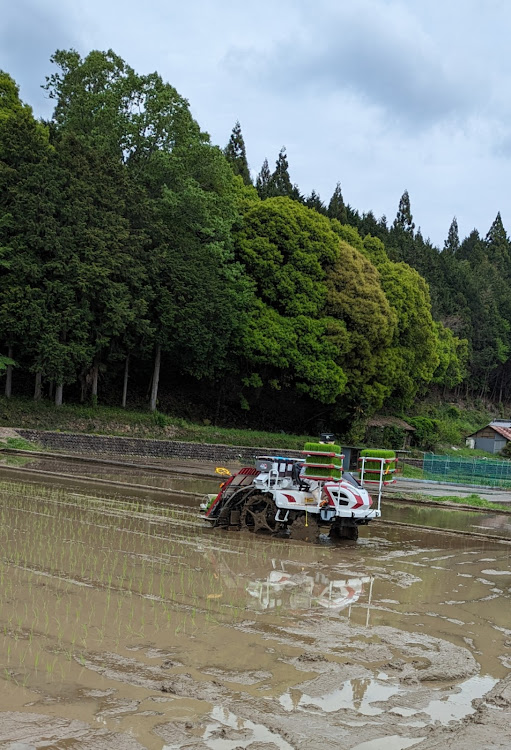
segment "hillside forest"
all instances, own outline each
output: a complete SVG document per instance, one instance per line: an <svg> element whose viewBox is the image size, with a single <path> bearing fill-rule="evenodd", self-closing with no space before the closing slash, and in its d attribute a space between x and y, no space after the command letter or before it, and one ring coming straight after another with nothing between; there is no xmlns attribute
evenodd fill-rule
<svg viewBox="0 0 511 750"><path fill-rule="evenodd" d="M216 424L241 424L258 428L313 431L326 425L347 436L377 411L399 414L430 392L480 397L504 404L511 398L511 245L499 213L484 237L475 230L461 240L454 217L443 247L437 248L415 228L408 192L403 192L394 221L362 213L344 202L340 182L326 203L314 191L306 197L291 180L285 147L279 151L273 171L266 159L253 183L241 128L237 122L224 149L214 145L191 115L188 102L156 73L140 75L113 52L93 51L84 58L71 49L52 56L54 71L43 85L55 105L51 121L37 121L8 72L0 72L0 366L4 393L53 399L57 407L65 400L135 405L207 418Z"/></svg>

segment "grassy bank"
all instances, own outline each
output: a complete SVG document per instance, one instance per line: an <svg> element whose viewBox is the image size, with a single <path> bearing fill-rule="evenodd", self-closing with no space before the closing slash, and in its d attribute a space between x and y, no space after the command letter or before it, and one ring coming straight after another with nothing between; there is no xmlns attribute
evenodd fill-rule
<svg viewBox="0 0 511 750"><path fill-rule="evenodd" d="M432 503L440 505L454 505L478 509L493 510L499 513L511 513L511 507L505 504L492 502L473 493L463 497L451 495L441 496L435 496L423 493L404 493L393 496L397 499L415 503Z"/></svg>
<svg viewBox="0 0 511 750"><path fill-rule="evenodd" d="M7 399L0 395L0 427L34 429L146 438L178 440L204 443L272 447L282 449L302 449L305 442L316 440L317 435L300 435L235 428L225 428L212 425L206 420L202 423L192 423L180 417L145 410L125 409L115 407L69 404L56 408L52 402L47 400L36 402L30 399L14 398ZM489 421L491 417L484 409L462 408L452 405L424 403L420 412L430 421L437 442L434 447L437 452L474 458L480 456L496 457L479 451L471 451L464 447L464 437ZM404 476L422 478L421 471L401 464ZM422 455L420 451L412 449L412 454ZM376 447L388 447L382 442Z"/></svg>
<svg viewBox="0 0 511 750"><path fill-rule="evenodd" d="M49 401L34 402L26 399L0 397L0 427L33 429L53 431L73 432L166 440L176 440L199 443L255 446L302 450L305 442L316 438L309 435L295 435L240 429L221 428L208 424L194 424L182 419L163 414L101 406L96 407L65 404L58 409Z"/></svg>

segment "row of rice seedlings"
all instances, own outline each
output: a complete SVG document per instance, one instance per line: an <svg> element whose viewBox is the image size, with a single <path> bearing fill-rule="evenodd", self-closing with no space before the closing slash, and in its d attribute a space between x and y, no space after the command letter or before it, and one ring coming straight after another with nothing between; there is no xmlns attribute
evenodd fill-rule
<svg viewBox="0 0 511 750"><path fill-rule="evenodd" d="M57 571L67 570L67 580L79 573L81 578L87 577L95 583L112 586L115 571L118 566L117 561L111 559L112 548L111 543L97 550L104 543L112 541L106 537L112 529L103 524L103 531L96 532L95 547L88 545L80 547L77 543L85 538L75 539L66 548L61 544L47 545L47 538L55 538L56 525L60 523L60 532L68 530L62 528L62 519L54 513L51 517L54 527L47 523L47 518L32 520L32 536L18 536L16 545L9 550L11 561L19 565L29 559L35 560L42 569ZM134 567L142 570L139 590L146 591L162 600L169 597L166 586L169 571L163 565L158 580L151 569L145 571L147 555ZM124 552L121 574L115 574L120 588L132 592L134 583L133 566L129 566ZM190 575L188 570L188 580L184 581L185 575L182 569L180 576L181 590L190 589ZM150 554L154 557L154 546L149 543ZM146 533L146 549L151 536ZM49 516L49 511L46 507L43 516ZM154 592L157 580L158 593ZM16 526L19 527L19 519L16 519ZM171 590L170 601L174 598ZM168 609L165 614L168 622ZM110 554L105 555L105 548ZM55 500L55 492L51 498ZM193 584L191 590L193 596Z"/></svg>
<svg viewBox="0 0 511 750"><path fill-rule="evenodd" d="M60 490L48 492L30 492L28 500L36 501L38 512L27 520L25 499L22 487L16 498L16 511L0 507L4 531L15 529L17 533L1 542L11 565L23 566L29 599L33 595L34 620L28 624L29 632L52 637L57 646L69 655L113 637L117 646L133 636L143 637L149 621L152 634L173 629L175 635L197 628L198 619L205 618L208 623L219 622L220 607L231 607L231 617L238 618L243 610L238 591L231 591L221 604L215 598L207 599L208 592L218 593L219 582L209 564L201 566L198 571L185 561L176 561L176 555L182 553L183 544L197 543L196 531L180 532L180 537L171 541L156 532L177 513L171 509L166 514L158 507L158 519L151 518L144 505L144 519L135 515L142 510L140 504L124 504L131 515L123 517L124 526L120 527L117 512L114 518L106 518L99 498L73 498L75 513L70 517L68 495ZM34 595L34 582L39 575L50 576L55 614L49 615L47 585L44 599ZM93 589L82 588L76 604L61 590L89 582ZM0 586L15 579L0 572ZM144 598L142 604L133 605L133 595ZM179 611L178 600L188 605L188 611ZM3 597L14 594L12 585L3 592ZM98 606L98 591L102 589L102 597Z"/></svg>

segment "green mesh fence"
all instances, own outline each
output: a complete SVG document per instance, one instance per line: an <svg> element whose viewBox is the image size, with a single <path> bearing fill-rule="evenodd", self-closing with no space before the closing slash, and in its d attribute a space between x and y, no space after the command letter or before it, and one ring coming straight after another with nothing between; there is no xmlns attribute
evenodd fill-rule
<svg viewBox="0 0 511 750"><path fill-rule="evenodd" d="M471 459L429 454L425 454L423 465L424 478L460 483L473 484L501 487L511 487L511 461L475 458Z"/></svg>

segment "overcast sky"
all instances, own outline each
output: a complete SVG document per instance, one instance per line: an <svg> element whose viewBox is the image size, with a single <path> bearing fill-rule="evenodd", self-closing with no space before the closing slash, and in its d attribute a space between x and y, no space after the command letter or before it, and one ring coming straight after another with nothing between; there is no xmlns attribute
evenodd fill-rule
<svg viewBox="0 0 511 750"><path fill-rule="evenodd" d="M50 117L52 108L40 86L52 69L49 59L54 50L74 47L84 56L92 49L113 49L141 74L156 70L190 101L191 111L216 144L225 146L236 119L240 121L254 178L266 156L272 169L281 146L287 147L291 178L306 195L314 188L327 203L339 180L345 200L360 211L370 211L394 220L402 191L409 190L415 224L440 247L456 214L462 238L475 227L485 236L499 209L506 227L511 233L511 207L507 204L511 159L511 57L509 50L511 3L507 0L218 0L86 0L17 0L3 5L0 21L0 66L16 79L24 99L38 116Z"/></svg>

